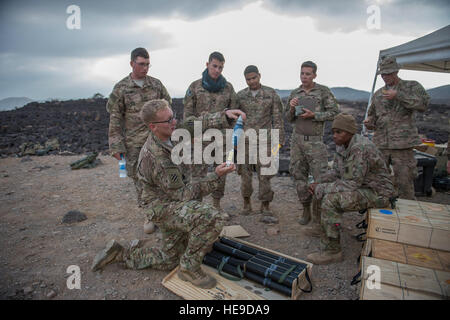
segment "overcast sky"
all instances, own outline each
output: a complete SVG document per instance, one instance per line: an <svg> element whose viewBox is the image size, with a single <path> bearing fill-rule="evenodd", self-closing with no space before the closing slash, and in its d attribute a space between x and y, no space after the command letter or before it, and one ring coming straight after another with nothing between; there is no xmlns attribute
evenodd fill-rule
<svg viewBox="0 0 450 320"><path fill-rule="evenodd" d="M0 98L24 96L39 100L51 98L68 99L87 98L98 92L108 97L114 84L131 72L129 64L131 50L137 47L144 47L148 49L152 66L148 74L161 80L173 97L183 97L190 82L200 78L211 51L222 51L226 60L223 74L238 92L246 86L242 71L248 64L259 66L263 84L279 89L293 89L299 85L299 68L302 61L311 60L318 64L317 82L332 87L349 87L370 92L379 51L415 39L450 24L450 2L446 0L346 0L337 1L269 0L229 0L217 1L199 0L177 1L166 0L134 1L65 1L65 0L0 1ZM400 71L400 78L418 80L426 89L450 83L450 76L446 74L408 71ZM79 21L74 11L66 12L71 4L80 8ZM380 20L375 20L375 12L368 10L374 6L379 9ZM73 29L67 27L68 20L70 26L81 27ZM368 28L375 25L379 21L379 28ZM378 87L383 81L378 77Z"/></svg>

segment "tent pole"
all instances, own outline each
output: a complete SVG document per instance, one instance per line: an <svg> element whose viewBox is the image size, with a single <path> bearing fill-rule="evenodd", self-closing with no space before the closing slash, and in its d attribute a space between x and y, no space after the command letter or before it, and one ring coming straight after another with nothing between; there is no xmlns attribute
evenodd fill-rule
<svg viewBox="0 0 450 320"><path fill-rule="evenodd" d="M380 60L380 55L377 62L376 70L372 87L371 94L370 94L364 118L364 120L367 118L368 112L374 92L375 87L377 78L377 73ZM362 130L362 134L365 136L367 136L367 129L365 125L363 124Z"/></svg>

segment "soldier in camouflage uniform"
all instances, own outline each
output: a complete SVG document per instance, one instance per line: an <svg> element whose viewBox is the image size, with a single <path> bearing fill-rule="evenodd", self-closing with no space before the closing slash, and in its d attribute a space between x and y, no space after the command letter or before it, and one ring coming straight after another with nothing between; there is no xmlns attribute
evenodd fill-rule
<svg viewBox="0 0 450 320"><path fill-rule="evenodd" d="M191 184L188 180L183 166L177 166L172 162L171 153L173 146L170 140L172 133L175 129L176 121L167 101L161 99L150 101L145 104L141 113L143 122L148 126L151 132L140 152L137 169L137 174L143 188L141 203L145 209L149 220L158 225L162 233L163 243L162 248L141 248L134 246L126 249L114 240L110 241L104 250L95 257L92 268L93 271L100 269L112 262L124 262L128 268L136 269L153 268L161 270L169 270L175 268L179 263L180 267L178 274L180 278L202 288L212 288L217 281L202 271L200 266L204 255L208 252L221 231L224 223L221 212L208 204L195 200L212 192L218 187L220 177L234 170L234 164L228 167L223 164L217 167L215 171L197 183ZM202 117L205 131L208 127L227 127L231 125L227 118L235 118L245 114L238 110L228 110L213 114L209 114ZM185 122L185 126L190 125L189 131L193 131L192 117Z"/></svg>
<svg viewBox="0 0 450 320"><path fill-rule="evenodd" d="M307 61L302 64L300 77L302 84L300 87L292 91L288 99L286 107L286 117L291 123L295 124L298 117L309 122L312 129L310 135L304 135L303 132L299 132L299 127L295 126L291 139L290 152L290 164L289 171L295 182L298 197L303 206L303 212L298 222L303 225L307 225L311 220L311 196L308 192L308 179L311 174L316 182L320 182L320 175L326 172L327 168L328 155L326 146L323 142L324 126L324 122L328 120L333 120L338 113L338 103L329 88L313 81L316 77L317 65L311 61ZM316 110L313 112L307 108L303 108L304 113L297 116L295 114L296 106L299 106L299 97L310 97L316 101ZM313 225L318 226L320 217L317 208L317 203L313 203Z"/></svg>
<svg viewBox="0 0 450 320"><path fill-rule="evenodd" d="M271 129L279 129L279 144L284 145L284 132L283 109L282 102L275 90L260 83L260 73L256 66L250 65L244 70L244 74L248 87L238 92L238 108L247 114L247 120L244 125L244 130L253 129L259 134L259 129L267 129L267 146L268 156L271 156L271 146L270 133ZM258 173L259 191L258 198L261 202L261 213L268 215L272 214L269 208L269 204L273 199L273 192L271 188L270 180L274 175L261 175L261 164L258 157L258 164L246 164L238 165L238 172L241 176L241 191L244 201L244 207L241 214L248 214L252 211L250 198L253 192L252 181L252 176L254 169ZM248 160L249 148L248 137L246 140L246 156Z"/></svg>
<svg viewBox="0 0 450 320"><path fill-rule="evenodd" d="M128 176L133 179L136 188L138 203L140 199L141 189L136 173L136 168L140 150L147 138L150 131L140 118L140 112L145 102L156 99L164 99L171 103L171 98L161 81L157 79L147 75L150 65L150 59L147 50L143 48L137 48L132 51L130 64L132 71L129 75L117 83L109 97L106 108L110 114L109 133L109 146L111 155L120 161L120 155L125 156Z"/></svg>
<svg viewBox="0 0 450 320"><path fill-rule="evenodd" d="M414 184L414 180L417 174L417 162L414 156L413 147L421 143L418 135L418 131L415 122L415 115L416 111L422 112L426 111L429 101L429 96L423 87L417 81L406 81L399 78L398 73L399 67L394 57L387 57L380 63L380 67L378 72L382 77L386 85L382 88L376 91L372 99L368 112L367 117L364 121L365 126L370 130L375 130L373 138L373 141L383 154L385 160L388 166L392 165L394 173L394 184L399 197L406 199L415 199Z"/></svg>
<svg viewBox="0 0 450 320"><path fill-rule="evenodd" d="M321 237L320 252L309 254L306 260L316 264L325 264L342 261L342 251L340 243L340 227L342 222L341 217L344 211L356 211L369 208L380 208L387 207L394 192L393 184L382 154L370 140L356 133L357 127L355 120L350 114L339 114L332 123L333 139L337 146L332 170L322 175L320 184L314 183L310 185L309 190L314 197L320 201L322 233Z"/></svg>
<svg viewBox="0 0 450 320"><path fill-rule="evenodd" d="M237 97L232 85L221 75L224 66L225 60L222 54L218 52L214 52L209 55L209 60L206 64L207 68L204 71L201 79L195 81L189 86L184 99L184 119L193 116L198 117L208 113L213 113L227 109L236 109L237 103ZM191 169L192 179L195 181L206 176L208 168L207 164L192 164ZM226 180L224 176L221 180L219 188L212 193L213 200L215 208L220 208L220 200L224 194ZM210 143L206 143L202 146L204 147ZM222 142L225 144L225 140Z"/></svg>

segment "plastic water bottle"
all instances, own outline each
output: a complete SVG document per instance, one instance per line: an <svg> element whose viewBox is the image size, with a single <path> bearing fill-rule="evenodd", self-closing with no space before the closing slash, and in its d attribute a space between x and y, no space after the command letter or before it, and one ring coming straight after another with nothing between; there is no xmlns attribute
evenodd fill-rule
<svg viewBox="0 0 450 320"><path fill-rule="evenodd" d="M237 120L233 130L232 143L233 147L232 148L228 153L228 155L226 161L226 166L230 166L234 161L234 157L235 147L236 149L241 135L243 131L243 120L241 116L239 116L238 120Z"/></svg>
<svg viewBox="0 0 450 320"><path fill-rule="evenodd" d="M127 177L126 165L126 161L122 154L120 155L121 159L120 161L119 159L119 177L122 178L123 178Z"/></svg>
<svg viewBox="0 0 450 320"><path fill-rule="evenodd" d="M233 147L237 147L239 139L243 131L243 121L242 116L239 116L239 117L235 125L233 130L233 134L232 139Z"/></svg>

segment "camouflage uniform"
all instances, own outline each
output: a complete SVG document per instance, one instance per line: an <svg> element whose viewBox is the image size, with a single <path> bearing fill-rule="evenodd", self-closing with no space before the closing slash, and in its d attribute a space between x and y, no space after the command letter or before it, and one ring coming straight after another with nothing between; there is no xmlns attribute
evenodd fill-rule
<svg viewBox="0 0 450 320"><path fill-rule="evenodd" d="M216 93L207 91L202 85L202 78L193 82L189 87L183 100L184 106L184 112L183 119L193 116L198 117L205 114L218 112L227 109L237 109L237 97L232 85L228 82L226 83L225 88ZM208 169L208 165L204 164L195 164L191 166L191 174L193 182L206 176ZM212 197L215 199L221 199L224 194L226 179L224 175L220 182L219 188L212 193ZM202 149L209 144L210 142L203 144ZM225 139L223 142L225 147ZM216 167L217 163L213 166Z"/></svg>
<svg viewBox="0 0 450 320"><path fill-rule="evenodd" d="M417 174L417 162L414 156L413 147L421 143L418 135L418 131L415 122L415 111L424 112L427 108L429 101L429 97L424 88L417 81L405 81L400 79L399 83L395 87L391 88L397 91L396 97L391 100L384 98L382 92L386 87L380 89L376 91L372 99L368 112L369 123L365 125L370 130L375 129L373 141L383 154L385 160L388 166L392 165L394 173L394 184L400 198L410 199L414 199L414 180Z"/></svg>
<svg viewBox="0 0 450 320"><path fill-rule="evenodd" d="M324 122L328 120L332 121L339 111L338 103L328 87L315 83L313 88L307 93L301 86L291 92L286 105L286 117L291 123L295 123L296 118L295 113L290 110L290 101L296 97L307 96L311 97L317 100L317 105L314 119L312 119L314 136L305 136L298 133L295 127L291 137L290 152L290 164L289 171L295 182L298 198L304 205L308 206L311 200L311 196L308 192L308 177L310 173L314 178L315 182L320 182L320 175L326 172L327 168L328 155L326 146L323 142L324 126Z"/></svg>
<svg viewBox="0 0 450 320"><path fill-rule="evenodd" d="M138 179L136 175L136 168L140 150L147 138L150 131L140 118L140 112L144 103L151 100L158 99L164 99L171 103L171 99L166 89L158 79L148 76L145 77L143 87L138 86L133 80L130 74L115 85L112 92L109 97L106 108L110 114L109 133L109 146L111 155L118 153L125 153L128 176L133 179L136 189L138 200L139 201L141 190Z"/></svg>
<svg viewBox="0 0 450 320"><path fill-rule="evenodd" d="M159 226L162 234L163 244L162 248L129 248L124 255L124 260L127 266L134 269L153 268L161 270L171 270L179 264L183 269L194 270L199 267L205 254L209 251L212 244L217 238L222 229L224 222L222 213L208 204L195 200L212 192L217 189L220 180L216 173L211 173L201 181L191 184L183 166L176 166L171 159L172 147L158 139L154 134L150 133L140 153L137 169L137 175L143 186L141 204L146 210L147 218ZM205 116L203 122L204 128L230 126L224 112ZM193 122L187 121L182 127L191 131Z"/></svg>
<svg viewBox="0 0 450 320"><path fill-rule="evenodd" d="M239 109L246 113L246 120L244 126L244 130L253 129L259 134L259 129L267 129L268 141L267 150L270 157L271 151L270 128L279 129L279 143L283 146L285 138L284 133L283 110L282 101L274 89L262 85L255 97L253 97L251 90L248 88L241 90L237 95L238 99ZM274 193L271 188L270 180L274 175L261 175L261 165L258 158L258 164L250 164L238 165L238 172L241 176L241 193L244 198L250 198L253 192L252 181L252 175L255 168L258 175L259 187L259 200L272 202ZM248 144L248 139L246 139L246 157L248 158L249 149Z"/></svg>
<svg viewBox="0 0 450 320"><path fill-rule="evenodd" d="M341 250L340 243L340 226L342 222L341 217L342 213L346 211L355 211L368 208L381 208L389 206L389 198L393 196L394 192L394 187L382 155L373 143L369 140L361 135L355 134L351 140L347 148L341 146L337 146L336 154L334 159L333 168L321 177L322 182L316 186L314 196L321 201L321 223L323 232L321 239L321 246L323 250L339 252Z"/></svg>

